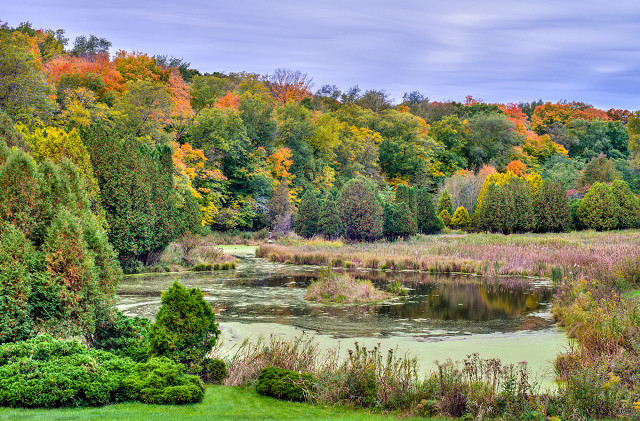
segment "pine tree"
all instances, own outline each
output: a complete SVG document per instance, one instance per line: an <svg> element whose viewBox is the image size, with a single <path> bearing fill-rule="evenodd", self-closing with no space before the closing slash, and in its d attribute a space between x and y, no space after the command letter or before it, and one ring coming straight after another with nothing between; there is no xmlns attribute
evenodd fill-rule
<svg viewBox="0 0 640 421"><path fill-rule="evenodd" d="M471 219L468 212L464 207L460 206L456 210L454 214L451 219L451 225L456 228L465 229L469 227L471 223Z"/></svg>
<svg viewBox="0 0 640 421"><path fill-rule="evenodd" d="M386 203L384 209L384 218L383 233L386 238L393 241L399 237L405 238L406 239L417 233L417 226L412 213L406 203L402 202L403 203Z"/></svg>
<svg viewBox="0 0 640 421"><path fill-rule="evenodd" d="M535 200L535 206L537 222L537 230L544 232L559 232L566 231L570 228L572 221L569 206L569 202L564 188L561 183L555 180L548 180L543 183Z"/></svg>
<svg viewBox="0 0 640 421"><path fill-rule="evenodd" d="M589 191L581 201L578 210L578 216L582 224L589 228L599 230L608 230L615 229L618 225L618 216L620 213L620 208L615 197L610 190L605 184L597 182L591 186Z"/></svg>
<svg viewBox="0 0 640 421"><path fill-rule="evenodd" d="M453 208L450 194L445 190L442 195L439 201L437 209L438 214L442 213L443 210L447 210L447 211L449 215L453 214Z"/></svg>

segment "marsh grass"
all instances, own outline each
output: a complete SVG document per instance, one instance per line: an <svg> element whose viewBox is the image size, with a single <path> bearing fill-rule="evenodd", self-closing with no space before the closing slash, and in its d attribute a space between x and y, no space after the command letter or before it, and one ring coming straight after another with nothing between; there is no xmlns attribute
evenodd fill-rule
<svg viewBox="0 0 640 421"><path fill-rule="evenodd" d="M350 267L392 270L415 270L436 273L464 273L493 276L515 276L577 279L581 278L602 279L619 269L618 264L631 256L640 256L640 231L636 230L603 232L586 231L550 234L520 234L508 235L479 233L424 236L417 236L408 241L347 244L341 247L332 242L328 244L307 242L300 240L260 245L256 255L277 262L342 267L348 262Z"/></svg>
<svg viewBox="0 0 640 421"><path fill-rule="evenodd" d="M333 272L330 268L325 268L319 275L317 280L313 281L308 287L304 297L305 300L329 303L376 303L396 295L391 292L377 290L371 280L365 279L357 279L346 273Z"/></svg>

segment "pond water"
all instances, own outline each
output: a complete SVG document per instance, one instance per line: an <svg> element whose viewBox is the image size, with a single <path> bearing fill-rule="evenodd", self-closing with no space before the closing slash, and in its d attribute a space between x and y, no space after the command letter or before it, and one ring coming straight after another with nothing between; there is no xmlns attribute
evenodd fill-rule
<svg viewBox="0 0 640 421"><path fill-rule="evenodd" d="M240 262L236 270L199 273L144 274L125 277L118 287L118 307L127 314L153 318L160 304L160 293L178 279L187 286L200 288L218 315L224 344L227 349L247 338L274 335L297 336L304 332L313 334L321 347L340 347L343 352L357 341L370 347L380 343L383 348L398 348L417 357L423 372L431 371L435 360L461 360L469 354L477 352L484 358L500 358L503 362L516 363L526 359L533 371L551 380L553 358L568 344L565 335L551 323L550 306L552 291L547 283L528 280L493 280L464 276L439 276L423 273L356 270L349 273L357 277L370 279L382 289L389 281L401 281L409 291L407 296L394 298L378 304L360 305L321 304L303 300L305 289L319 271L318 267L277 264L253 257L255 247L229 246L226 251L240 257Z"/></svg>

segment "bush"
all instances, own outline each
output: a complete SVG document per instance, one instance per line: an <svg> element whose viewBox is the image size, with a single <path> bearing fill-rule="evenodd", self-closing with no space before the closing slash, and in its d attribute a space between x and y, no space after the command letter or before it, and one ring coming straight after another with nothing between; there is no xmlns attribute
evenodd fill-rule
<svg viewBox="0 0 640 421"><path fill-rule="evenodd" d="M94 406L129 399L122 391L122 382L125 376L130 375L135 363L127 358L121 358L107 352L96 350L88 350L77 341L59 341L45 335L26 341L13 343L0 346L0 405L5 406L36 407L48 407L90 405Z"/></svg>
<svg viewBox="0 0 640 421"><path fill-rule="evenodd" d="M620 212L620 208L615 197L610 190L605 184L597 182L590 189L580 203L578 210L578 216L582 224L589 228L599 230L608 230L615 229L618 224L618 215Z"/></svg>
<svg viewBox="0 0 640 421"><path fill-rule="evenodd" d="M437 210L438 214L442 213L442 211L446 210L449 214L450 215L454 212L450 194L445 190L440 198L440 199L438 203Z"/></svg>
<svg viewBox="0 0 640 421"><path fill-rule="evenodd" d="M444 227L444 222L437 214L429 192L425 188L421 188L416 191L417 211L417 226L418 232L425 234L438 234Z"/></svg>
<svg viewBox="0 0 640 421"><path fill-rule="evenodd" d="M199 363L215 344L220 333L216 322L215 315L211 307L203 298L204 294L197 288L187 289L176 281L169 290L162 292L162 304L156 316L156 320L150 329L150 356L164 356L188 366Z"/></svg>
<svg viewBox="0 0 640 421"><path fill-rule="evenodd" d="M304 401L310 393L313 393L314 387L314 380L312 375L308 373L299 373L275 367L267 367L262 370L259 376L256 386L256 391L260 394L264 395L292 401Z"/></svg>
<svg viewBox="0 0 640 421"><path fill-rule="evenodd" d="M134 374L128 376L123 380L123 384L129 398L146 403L161 404L185 404L201 402L204 396L204 387L201 381L197 376L184 374L184 366L164 357L154 358L145 363L137 363L133 369Z"/></svg>
<svg viewBox="0 0 640 421"><path fill-rule="evenodd" d="M620 210L619 214L618 214L619 228L640 228L640 201L633 193L626 182L620 180L616 180L611 185L610 190L615 198Z"/></svg>
<svg viewBox="0 0 640 421"><path fill-rule="evenodd" d="M228 377L228 373L226 365L224 361L216 359L205 358L201 364L202 369L200 373L200 378L206 383L221 384L224 379Z"/></svg>
<svg viewBox="0 0 640 421"><path fill-rule="evenodd" d="M197 271L195 272L202 271L209 271L213 270L213 265L211 264L201 263L192 267L192 271Z"/></svg>
<svg viewBox="0 0 640 421"><path fill-rule="evenodd" d="M294 227L295 233L305 238L309 238L316 234L318 230L319 206L315 195L313 191L309 190L304 195L301 200L295 220Z"/></svg>
<svg viewBox="0 0 640 421"><path fill-rule="evenodd" d="M465 229L469 227L471 223L471 219L468 212L463 206L457 208L450 222L452 226L456 228Z"/></svg>
<svg viewBox="0 0 640 421"><path fill-rule="evenodd" d="M136 316L131 318L116 310L112 315L101 320L96 325L96 330L90 343L91 347L108 351L119 356L128 357L137 362L143 362L147 360L150 346L149 339L149 329L151 324L148 319L142 318Z"/></svg>
<svg viewBox="0 0 640 421"><path fill-rule="evenodd" d="M451 222L451 214L445 209L444 209L439 213L438 217L443 221L444 226L450 226Z"/></svg>
<svg viewBox="0 0 640 421"><path fill-rule="evenodd" d="M377 191L373 183L362 177L358 177L349 181L343 186L338 199L338 206L341 220L343 225L345 237L350 240L363 241L369 241L377 239L382 236L383 223L383 209L378 196Z"/></svg>

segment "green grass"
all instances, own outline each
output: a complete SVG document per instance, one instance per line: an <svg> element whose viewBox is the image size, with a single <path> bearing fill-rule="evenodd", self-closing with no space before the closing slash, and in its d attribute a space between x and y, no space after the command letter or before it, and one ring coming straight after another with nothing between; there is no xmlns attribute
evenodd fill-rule
<svg viewBox="0 0 640 421"><path fill-rule="evenodd" d="M630 290L632 291L628 291L622 294L622 298L629 299L637 297L640 297L640 290Z"/></svg>
<svg viewBox="0 0 640 421"><path fill-rule="evenodd" d="M217 386L209 386L206 392L204 400L201 404L178 406L150 405L138 403L125 403L96 408L23 409L0 408L0 420L101 420L105 419L122 420L168 421L173 420L327 420L363 421L368 420L398 420L398 416L373 414L367 411L335 407L323 407L300 403L288 402L261 396L251 389ZM402 418L406 420L425 420L425 418Z"/></svg>

